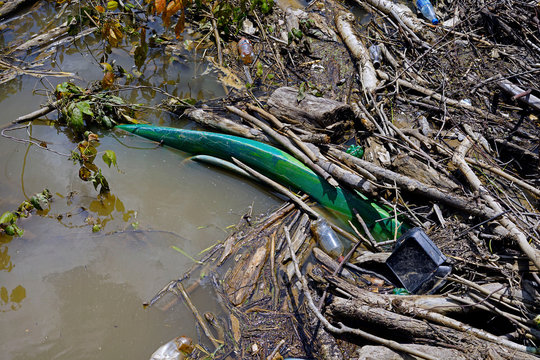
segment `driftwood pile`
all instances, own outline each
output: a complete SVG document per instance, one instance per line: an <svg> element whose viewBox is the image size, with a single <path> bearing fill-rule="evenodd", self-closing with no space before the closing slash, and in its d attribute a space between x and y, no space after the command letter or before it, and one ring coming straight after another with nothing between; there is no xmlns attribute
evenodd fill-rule
<svg viewBox="0 0 540 360"><path fill-rule="evenodd" d="M395 359L405 353L417 359L499 359L536 358L539 342L538 320L540 281L539 157L538 152L539 127L538 86L540 33L538 4L531 2L440 2L437 11L443 21L437 28L418 18L408 7L384 0L358 2L371 16L363 26L350 12L333 2L314 2L304 10L283 9L259 24L259 31L250 35L257 57L250 69L229 60L241 78L247 70L255 80L247 94L232 92L225 102L185 111L184 115L205 127L267 142L288 150L330 183L360 191L393 208L394 214L423 229L452 262L453 272L436 295L394 295L383 265L396 238L381 244L371 243L366 232L341 233L354 250L339 264L317 248L309 228L310 217L317 216L311 208L274 184L274 189L292 198L302 210L291 210L278 221L272 216L246 234L227 239L223 248L239 250L242 255L230 256L223 282L216 286L230 313L239 321L240 329L232 327L225 357L252 358L303 357L332 359L353 358ZM384 59L376 70L366 48L378 44ZM366 154L361 159L343 151L351 144L363 146ZM299 27L305 35L300 39L286 35ZM255 76L257 64L263 64L263 76ZM268 34L266 24L281 24ZM275 73L273 82L264 76Z"/></svg>
<svg viewBox="0 0 540 360"><path fill-rule="evenodd" d="M452 273L436 295L395 295L384 264L396 239L377 244L369 239L369 231L337 229L351 250L340 263L318 250L310 230L311 219L320 215L298 197L274 183L272 187L294 201L251 227L248 215L241 229L215 248L204 261L217 269L205 279L212 281L228 315L225 322L208 313L204 319L197 311L181 281L171 283L163 290L185 298L214 349L207 349L214 358L271 359L282 357L385 359L402 358L401 354L424 359L534 359L539 347L540 236L539 187L540 90L538 84L540 69L540 7L536 1L437 1L441 25L434 27L418 17L409 7L386 0L356 1L368 15L361 23L348 8L330 1L314 1L304 9L276 8L271 16L251 18L252 26L241 33L253 42L256 56L250 67L238 62L234 42L225 47L218 31L214 32L216 58L250 86L230 91L228 97L182 113L202 126L276 145L291 153L332 185L360 191L393 209L393 215L423 229L452 263ZM0 84L23 73L32 75L33 64L26 64L16 57L47 42L67 40L67 23L14 49L7 60L0 58ZM367 48L378 45L383 59L374 66ZM363 159L344 151L352 144L364 147ZM16 121L27 121L54 110L54 103L36 113ZM0 7L0 18L17 10ZM199 359L209 355L197 349L191 356ZM89 27L80 37L97 30Z"/></svg>

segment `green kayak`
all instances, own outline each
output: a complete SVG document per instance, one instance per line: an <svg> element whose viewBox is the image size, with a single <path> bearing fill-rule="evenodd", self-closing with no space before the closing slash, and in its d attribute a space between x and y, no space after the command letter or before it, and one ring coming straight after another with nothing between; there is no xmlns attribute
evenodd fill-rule
<svg viewBox="0 0 540 360"><path fill-rule="evenodd" d="M377 241L382 241L393 238L396 223L387 211L363 195L350 192L344 189L333 187L307 167L288 153L269 145L249 139L224 134L147 125L119 125L118 128L180 150L196 155L209 155L229 161L234 157L277 182L281 184L306 193L325 207L344 216L348 219L353 219L353 208L361 215ZM405 225L398 222L398 236L406 230Z"/></svg>

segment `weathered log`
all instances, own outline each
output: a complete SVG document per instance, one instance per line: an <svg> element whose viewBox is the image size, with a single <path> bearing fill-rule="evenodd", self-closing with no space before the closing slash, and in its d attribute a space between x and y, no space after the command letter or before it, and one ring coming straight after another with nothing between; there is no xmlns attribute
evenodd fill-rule
<svg viewBox="0 0 540 360"><path fill-rule="evenodd" d="M402 338L408 341L414 341L419 338L440 341L446 344L466 349L468 357L481 359L485 357L489 349L493 349L501 356L506 357L510 356L514 359L537 359L534 355L523 352L516 351L498 344L474 337L467 333L443 326L430 323L403 315L398 314L384 309L365 305L359 305L356 300L346 300L335 296L328 308L328 314L332 317L334 321L339 321L347 323L364 324L364 326L369 326L371 330L375 327L385 330L392 329L392 334L396 337Z"/></svg>
<svg viewBox="0 0 540 360"><path fill-rule="evenodd" d="M281 87L274 91L268 100L269 109L272 114L279 117L293 118L297 120L324 127L343 120L354 119L354 113L349 105L341 102L321 97L317 97L310 94L305 94L305 97L300 101L297 100L298 90L290 87Z"/></svg>
<svg viewBox="0 0 540 360"><path fill-rule="evenodd" d="M252 128L235 122L233 121L202 109L193 109L195 110L188 109L185 113L188 117L190 119L204 126L229 134L243 137L263 142L269 143L273 143L261 130Z"/></svg>
<svg viewBox="0 0 540 360"><path fill-rule="evenodd" d="M333 286L342 290L351 295L357 305L359 304L387 309L394 308L394 301L407 307L416 308L436 312L441 314L462 313L469 309L460 306L460 302L437 295L412 295L406 296L374 293L356 286L337 276L332 275L328 275L323 278Z"/></svg>
<svg viewBox="0 0 540 360"><path fill-rule="evenodd" d="M368 93L372 93L378 85L376 72L367 49L363 43L355 34L352 25L355 19L354 15L350 13L341 13L336 16L335 22L340 35L355 59L358 61L359 71L363 90Z"/></svg>
<svg viewBox="0 0 540 360"><path fill-rule="evenodd" d="M29 6L37 2L37 0L12 0L8 1L5 1L1 7L0 5L0 19L3 19L7 17L20 10L26 6Z"/></svg>
<svg viewBox="0 0 540 360"><path fill-rule="evenodd" d="M49 43L58 38L64 35L68 32L70 25L74 20L69 21L71 22L66 22L59 26L48 31L48 32L34 36L34 37L13 49L11 52L12 54L14 52L25 51L37 46L42 46Z"/></svg>
<svg viewBox="0 0 540 360"><path fill-rule="evenodd" d="M366 345L355 353L355 359L360 360L414 360L413 357L399 353L386 347L378 346ZM470 359L457 349L451 349L426 345L411 344L410 347L422 352L436 356L440 360L466 360Z"/></svg>
<svg viewBox="0 0 540 360"><path fill-rule="evenodd" d="M481 203L477 202L472 199L467 199L443 192L434 187L428 185L419 181L383 168L364 160L352 156L335 148L328 148L329 153L344 162L354 164L365 169L380 179L383 179L392 183L395 181L398 187L405 191L423 196L432 200L439 201L449 206L466 212L466 213L486 219L491 218L498 214L490 208Z"/></svg>

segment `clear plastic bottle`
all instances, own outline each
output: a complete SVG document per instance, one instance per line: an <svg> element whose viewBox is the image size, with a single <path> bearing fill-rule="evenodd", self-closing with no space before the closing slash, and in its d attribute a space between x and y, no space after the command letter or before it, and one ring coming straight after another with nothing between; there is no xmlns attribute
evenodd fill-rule
<svg viewBox="0 0 540 360"><path fill-rule="evenodd" d="M422 13L425 18L430 21L433 25L438 25L439 21L436 15L433 7L429 0L417 0L416 2L416 6L418 10Z"/></svg>
<svg viewBox="0 0 540 360"><path fill-rule="evenodd" d="M170 341L159 348L151 355L150 360L181 360L186 359L187 355L191 353L194 349L194 347L191 338L184 336L179 336Z"/></svg>
<svg viewBox="0 0 540 360"><path fill-rule="evenodd" d="M311 229L315 236L319 244L323 251L332 257L337 258L343 254L344 250L343 244L326 220L322 218L319 218L311 223Z"/></svg>
<svg viewBox="0 0 540 360"><path fill-rule="evenodd" d="M238 42L238 49L239 55L241 59L245 65L251 64L254 58L253 47L250 41L244 37L242 37Z"/></svg>

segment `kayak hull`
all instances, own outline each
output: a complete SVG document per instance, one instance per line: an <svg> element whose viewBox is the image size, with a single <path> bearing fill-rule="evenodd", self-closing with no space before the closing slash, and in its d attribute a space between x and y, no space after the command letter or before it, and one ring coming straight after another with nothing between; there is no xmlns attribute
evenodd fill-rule
<svg viewBox="0 0 540 360"><path fill-rule="evenodd" d="M177 149L196 155L211 155L230 162L233 157L281 184L305 192L325 207L345 216L349 219L353 218L353 208L361 215L377 241L383 241L393 237L396 224L394 220L387 211L361 194L354 194L341 188L335 188L291 155L281 150L267 144L252 140L224 134L148 125L119 125L118 128ZM398 222L398 237L403 230Z"/></svg>

